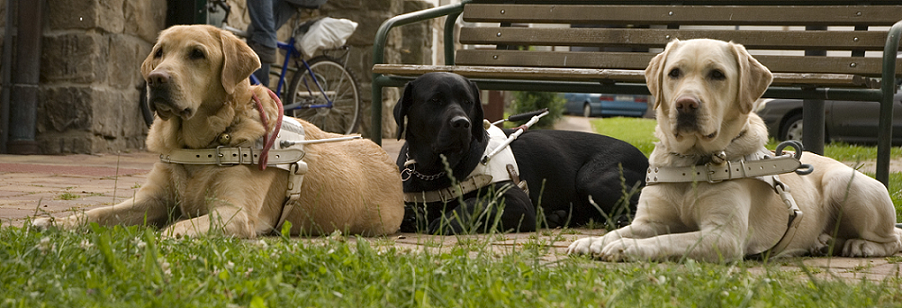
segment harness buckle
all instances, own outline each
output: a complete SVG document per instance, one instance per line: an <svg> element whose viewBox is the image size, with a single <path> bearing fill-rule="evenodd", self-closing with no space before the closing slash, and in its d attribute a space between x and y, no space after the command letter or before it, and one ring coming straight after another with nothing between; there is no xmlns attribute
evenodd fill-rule
<svg viewBox="0 0 902 308"><path fill-rule="evenodd" d="M717 180L713 178L713 177L717 171L716 170L712 170L711 165L711 163L707 163L709 164L705 164L705 170L704 170L706 177L706 181L711 184L714 184L719 183L724 181L722 180Z"/></svg>
<svg viewBox="0 0 902 308"><path fill-rule="evenodd" d="M223 166L222 161L222 157L225 156L221 153L221 149L225 147L221 145L215 148L214 159L215 157L215 163L216 165L221 167Z"/></svg>

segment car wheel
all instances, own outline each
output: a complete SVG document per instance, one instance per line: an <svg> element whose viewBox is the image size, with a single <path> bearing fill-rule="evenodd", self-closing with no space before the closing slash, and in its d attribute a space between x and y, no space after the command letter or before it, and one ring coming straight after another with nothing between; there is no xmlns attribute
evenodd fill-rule
<svg viewBox="0 0 902 308"><path fill-rule="evenodd" d="M781 129L780 140L792 140L801 141L803 132L803 119L801 114L796 114L787 119Z"/></svg>
<svg viewBox="0 0 902 308"><path fill-rule="evenodd" d="M591 106L588 104L584 104L583 109L583 116L586 117L591 117L592 111Z"/></svg>

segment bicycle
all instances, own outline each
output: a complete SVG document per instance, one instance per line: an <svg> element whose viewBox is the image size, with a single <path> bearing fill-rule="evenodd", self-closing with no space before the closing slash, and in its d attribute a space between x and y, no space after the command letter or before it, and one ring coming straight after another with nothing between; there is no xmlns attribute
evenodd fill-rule
<svg viewBox="0 0 902 308"><path fill-rule="evenodd" d="M305 120L326 131L342 134L351 134L356 133L361 121L362 107L360 88L355 75L345 66L351 46L345 45L335 49L323 50L318 55L306 60L295 46L296 38L317 20L309 20L304 22L297 21L289 42L277 42L277 48L284 51L285 57L281 65L272 64L271 75L275 76L277 71L279 77L275 92L282 100L286 115ZM210 0L207 5L208 10L212 13L219 9L225 10L221 28L244 38L248 37L245 31L227 26L226 22L231 8L224 0ZM252 84L261 84L253 74L250 78ZM294 73L286 87L286 77L289 72ZM304 9L316 9L311 7L299 7L298 14Z"/></svg>

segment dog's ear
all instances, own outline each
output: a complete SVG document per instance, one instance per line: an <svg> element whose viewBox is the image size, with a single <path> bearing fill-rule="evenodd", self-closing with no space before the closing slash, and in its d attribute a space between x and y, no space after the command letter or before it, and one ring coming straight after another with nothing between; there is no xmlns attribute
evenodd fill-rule
<svg viewBox="0 0 902 308"><path fill-rule="evenodd" d="M484 117L484 113L483 108L480 97L481 92L475 82L468 80L470 88L475 99L472 103L473 105L473 110L474 114L471 119L471 134L477 141L482 142L485 140L486 136L485 130L482 124Z"/></svg>
<svg viewBox="0 0 902 308"><path fill-rule="evenodd" d="M400 98L393 109L393 113L396 123L398 127L397 140L399 140L402 138L405 127L404 121L410 107L412 103L413 97L413 81L409 81L406 85L402 93Z"/></svg>
<svg viewBox="0 0 902 308"><path fill-rule="evenodd" d="M154 45L151 51L143 62L140 69L142 74L142 76L146 78L153 70L154 69L153 64L154 56L157 52L158 49L163 47L158 46Z"/></svg>
<svg viewBox="0 0 902 308"><path fill-rule="evenodd" d="M667 56L671 50L675 48L680 41L678 39L674 39L668 43L664 51L655 56L650 62L645 70L646 84L651 94L654 98L654 104L653 109L657 109L662 101L663 99L662 94L663 88L664 68Z"/></svg>
<svg viewBox="0 0 902 308"><path fill-rule="evenodd" d="M758 99L762 96L774 78L768 68L761 64L749 54L743 45L729 42L735 55L738 66L738 88L736 101L739 103L741 113L749 113L753 110Z"/></svg>
<svg viewBox="0 0 902 308"><path fill-rule="evenodd" d="M249 78L252 73L261 67L261 63L255 53L250 47L235 36L227 31L219 30L219 34L222 46L223 62L222 66L221 79L223 87L228 94L232 94L239 83Z"/></svg>
<svg viewBox="0 0 902 308"><path fill-rule="evenodd" d="M141 65L140 69L143 77L146 78L152 72L153 68L153 63L154 56L157 52L157 49L162 47L154 45L151 51ZM146 101L145 102L149 107L152 112L156 113L155 105ZM147 90L148 85L146 83L143 85L145 88L143 94L145 95L144 99L146 100L149 93Z"/></svg>

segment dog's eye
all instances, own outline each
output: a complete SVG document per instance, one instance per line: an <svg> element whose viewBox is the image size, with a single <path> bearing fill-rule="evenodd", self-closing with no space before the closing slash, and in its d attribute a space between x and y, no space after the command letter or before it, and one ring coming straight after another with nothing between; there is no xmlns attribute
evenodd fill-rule
<svg viewBox="0 0 902 308"><path fill-rule="evenodd" d="M709 78L713 80L722 80L726 79L726 78L723 72L719 70L712 70L709 74Z"/></svg>
<svg viewBox="0 0 902 308"><path fill-rule="evenodd" d="M161 58L163 54L163 52L162 48L158 48L154 54L154 58Z"/></svg>
<svg viewBox="0 0 902 308"><path fill-rule="evenodd" d="M676 68L673 68L668 74L669 77L674 78L678 78L680 77L682 73L681 73L680 69Z"/></svg>
<svg viewBox="0 0 902 308"><path fill-rule="evenodd" d="M204 52L199 49L193 49L189 55L189 58L193 60L204 59L205 57Z"/></svg>

